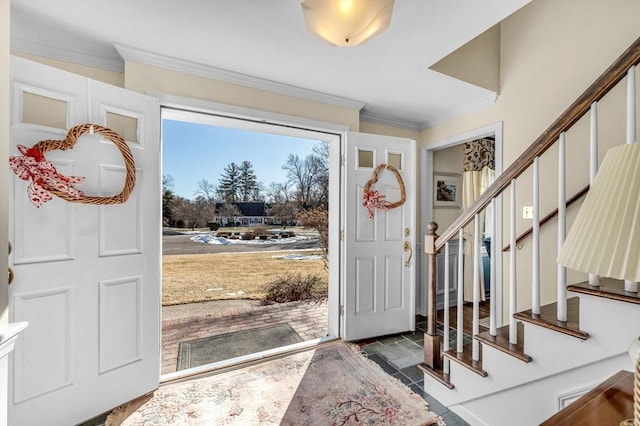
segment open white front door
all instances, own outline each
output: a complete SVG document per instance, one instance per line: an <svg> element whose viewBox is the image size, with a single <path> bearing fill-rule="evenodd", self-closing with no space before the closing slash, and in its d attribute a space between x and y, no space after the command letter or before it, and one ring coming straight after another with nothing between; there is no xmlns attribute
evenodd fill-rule
<svg viewBox="0 0 640 426"><path fill-rule="evenodd" d="M415 329L415 269L416 259L415 246L416 236L415 141L407 139L358 133L348 133L345 148L346 191L345 210L346 221L345 234L343 304L344 308L342 337L347 341L402 332ZM371 219L368 210L363 204L363 190L379 164L389 164L398 170L400 178L390 169L380 170L377 181L370 188L385 196L386 201L393 203L401 199L401 185L405 188L405 202L398 207L386 210L375 208Z"/></svg>
<svg viewBox="0 0 640 426"><path fill-rule="evenodd" d="M118 405L157 388L160 374L160 183L159 104L155 99L16 57L11 57L11 103L10 156L20 156L17 145L29 147L44 139L63 139L71 127L88 122L111 128L125 138L135 158L137 183L126 203L101 206L68 202L56 197L37 209L26 194L27 183L14 176L10 181L9 235L13 248L9 261L16 277L9 288L11 321L29 321L29 327L19 338L10 366L9 405L9 425L73 425L105 412ZM97 134L82 135L72 150L48 152L46 156L62 174L86 177L85 182L76 186L88 195L108 196L120 193L125 179L125 166L121 153L112 142Z"/></svg>

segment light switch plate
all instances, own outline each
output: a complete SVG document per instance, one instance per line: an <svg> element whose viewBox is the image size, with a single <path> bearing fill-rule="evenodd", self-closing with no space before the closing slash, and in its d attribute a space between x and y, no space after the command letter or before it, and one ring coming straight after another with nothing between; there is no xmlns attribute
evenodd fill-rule
<svg viewBox="0 0 640 426"><path fill-rule="evenodd" d="M522 215L523 219L533 219L533 206L523 206L522 211L523 212Z"/></svg>

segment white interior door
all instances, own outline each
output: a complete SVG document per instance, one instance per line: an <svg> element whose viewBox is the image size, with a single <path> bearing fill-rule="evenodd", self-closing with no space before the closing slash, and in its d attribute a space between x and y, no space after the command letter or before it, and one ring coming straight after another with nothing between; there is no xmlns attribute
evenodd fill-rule
<svg viewBox="0 0 640 426"><path fill-rule="evenodd" d="M342 337L348 341L407 331L415 329L415 267L416 261L415 244L416 238L415 215L415 141L407 139L358 133L348 133L345 148L345 172L346 187L345 212L346 222L345 226L343 322ZM401 180L389 169L379 171L377 182L371 187L386 197L386 201L393 203L401 199L401 184L405 186L406 200L401 206L391 209L375 209L371 219L368 210L363 204L363 190L379 164L391 164L398 170Z"/></svg>
<svg viewBox="0 0 640 426"><path fill-rule="evenodd" d="M124 137L135 158L137 182L129 200L122 204L100 206L68 202L56 197L37 209L26 195L27 182L13 176L10 181L9 236L13 249L9 261L16 276L10 288L10 321L29 321L29 327L20 337L10 364L9 391L9 425L71 425L84 421L156 388L159 382L160 364L160 184L159 105L155 99L12 56L11 61L11 103L10 156L20 155L16 145L30 147L44 139L63 139L71 127L88 122L111 128ZM60 173L86 177L85 182L76 186L88 195L110 196L120 192L125 179L124 159L115 145L98 134L84 134L71 151L52 151L46 155Z"/></svg>

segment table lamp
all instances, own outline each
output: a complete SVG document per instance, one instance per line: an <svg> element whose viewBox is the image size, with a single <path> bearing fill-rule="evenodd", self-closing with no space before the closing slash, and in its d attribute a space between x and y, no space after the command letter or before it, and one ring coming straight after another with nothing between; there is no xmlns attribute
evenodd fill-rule
<svg viewBox="0 0 640 426"><path fill-rule="evenodd" d="M640 143L620 145L608 151L580 210L558 255L557 262L571 269L612 278L636 282L640 281ZM640 426L640 343L637 338L631 345L629 352L635 365L634 392L634 419L622 421L621 425Z"/></svg>

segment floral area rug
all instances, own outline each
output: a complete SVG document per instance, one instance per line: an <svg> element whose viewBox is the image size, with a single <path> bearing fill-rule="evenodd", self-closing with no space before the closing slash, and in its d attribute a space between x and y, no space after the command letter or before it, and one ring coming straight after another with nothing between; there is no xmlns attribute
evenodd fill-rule
<svg viewBox="0 0 640 426"><path fill-rule="evenodd" d="M444 425L442 419L430 410L425 401L361 354L357 346L344 343L335 343L232 371L162 386L152 394L116 408L107 418L106 426L127 425L297 425Z"/></svg>

